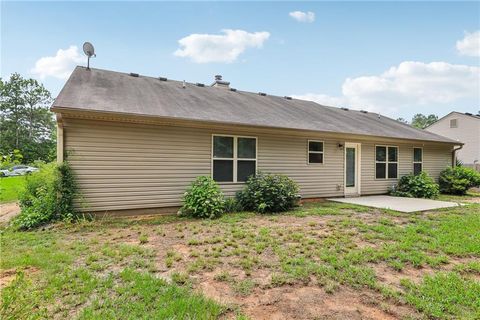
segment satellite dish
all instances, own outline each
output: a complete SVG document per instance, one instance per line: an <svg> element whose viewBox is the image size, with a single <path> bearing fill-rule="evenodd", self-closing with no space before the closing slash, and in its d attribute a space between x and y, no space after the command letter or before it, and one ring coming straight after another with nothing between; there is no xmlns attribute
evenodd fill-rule
<svg viewBox="0 0 480 320"><path fill-rule="evenodd" d="M94 51L94 46L89 42L85 42L83 45L83 50L85 54L88 58L87 63L87 71L89 68L89 61L92 56L95 57L96 57L95 50Z"/></svg>

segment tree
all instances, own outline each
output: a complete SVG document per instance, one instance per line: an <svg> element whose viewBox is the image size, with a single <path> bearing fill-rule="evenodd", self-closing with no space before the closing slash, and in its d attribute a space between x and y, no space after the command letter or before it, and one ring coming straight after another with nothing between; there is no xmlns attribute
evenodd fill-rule
<svg viewBox="0 0 480 320"><path fill-rule="evenodd" d="M56 140L55 133L55 122L52 114L48 109L51 104L52 100L50 92L41 84L36 79L25 79L17 73L13 73L7 81L0 79L0 154L5 155L9 154L18 149L23 155L23 161L27 163L37 160L51 161L55 155Z"/></svg>
<svg viewBox="0 0 480 320"><path fill-rule="evenodd" d="M401 117L397 118L396 120L403 123L408 124L408 121L405 119Z"/></svg>
<svg viewBox="0 0 480 320"><path fill-rule="evenodd" d="M438 116L431 114L427 116L426 116L422 114L415 114L412 119L411 125L416 128L423 129L432 124L438 120Z"/></svg>

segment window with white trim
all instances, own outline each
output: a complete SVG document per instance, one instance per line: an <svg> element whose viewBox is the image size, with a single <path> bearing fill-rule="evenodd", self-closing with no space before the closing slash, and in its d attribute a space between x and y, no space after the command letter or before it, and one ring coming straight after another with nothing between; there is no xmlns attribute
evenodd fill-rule
<svg viewBox="0 0 480 320"><path fill-rule="evenodd" d="M414 175L416 175L420 174L423 170L423 148L413 148L413 171Z"/></svg>
<svg viewBox="0 0 480 320"><path fill-rule="evenodd" d="M212 176L215 181L220 182L245 182L250 176L255 174L257 161L257 139L253 137L231 136L221 135L213 135L212 140Z"/></svg>
<svg viewBox="0 0 480 320"><path fill-rule="evenodd" d="M398 147L394 146L375 146L375 179L398 179Z"/></svg>
<svg viewBox="0 0 480 320"><path fill-rule="evenodd" d="M308 163L311 164L323 164L324 158L324 142L322 141L308 140Z"/></svg>

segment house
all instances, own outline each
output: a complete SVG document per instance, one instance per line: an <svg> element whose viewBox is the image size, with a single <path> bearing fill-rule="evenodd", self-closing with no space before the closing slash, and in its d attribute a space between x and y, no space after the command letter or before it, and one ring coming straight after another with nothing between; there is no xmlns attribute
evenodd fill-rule
<svg viewBox="0 0 480 320"><path fill-rule="evenodd" d="M476 115L469 113L464 113L453 111L440 119L425 129L430 132L444 136L451 139L464 142L462 149L457 152L457 158L466 166L474 167L480 172L480 112Z"/></svg>
<svg viewBox="0 0 480 320"><path fill-rule="evenodd" d="M58 132L58 161L67 159L76 173L82 195L82 210L94 212L116 211L128 213L168 210L181 204L181 198L188 185L199 175L213 176L228 197L243 187L244 181L258 170L286 174L299 184L301 196L305 198L332 197L383 194L403 175L413 172L425 171L437 178L441 170L452 164L452 157L455 147L462 144L457 141L412 127L376 113L323 106L309 101L236 90L218 76L212 86L118 72L76 67L51 108L57 114Z"/></svg>

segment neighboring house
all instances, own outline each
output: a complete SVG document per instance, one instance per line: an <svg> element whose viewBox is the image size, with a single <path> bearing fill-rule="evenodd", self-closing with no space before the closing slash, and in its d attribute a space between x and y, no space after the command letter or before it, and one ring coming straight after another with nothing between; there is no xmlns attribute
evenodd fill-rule
<svg viewBox="0 0 480 320"><path fill-rule="evenodd" d="M464 144L462 148L456 154L457 158L465 165L475 167L480 171L480 112L477 116L470 113L462 113L453 111L425 129L430 132L444 136L454 140L463 142Z"/></svg>
<svg viewBox="0 0 480 320"><path fill-rule="evenodd" d="M219 184L226 195L232 196L244 186L244 181L257 170L286 174L299 184L301 196L307 198L384 194L403 175L424 170L437 179L441 170L452 164L452 152L460 143L454 140L415 128L375 113L322 106L313 102L236 90L218 76L211 86L95 69L77 67L54 102L52 110L57 113L58 133L58 160L68 159L77 176L86 211L113 211L140 208L142 213L181 205L181 198L185 190L196 177L201 175L212 176Z"/></svg>

